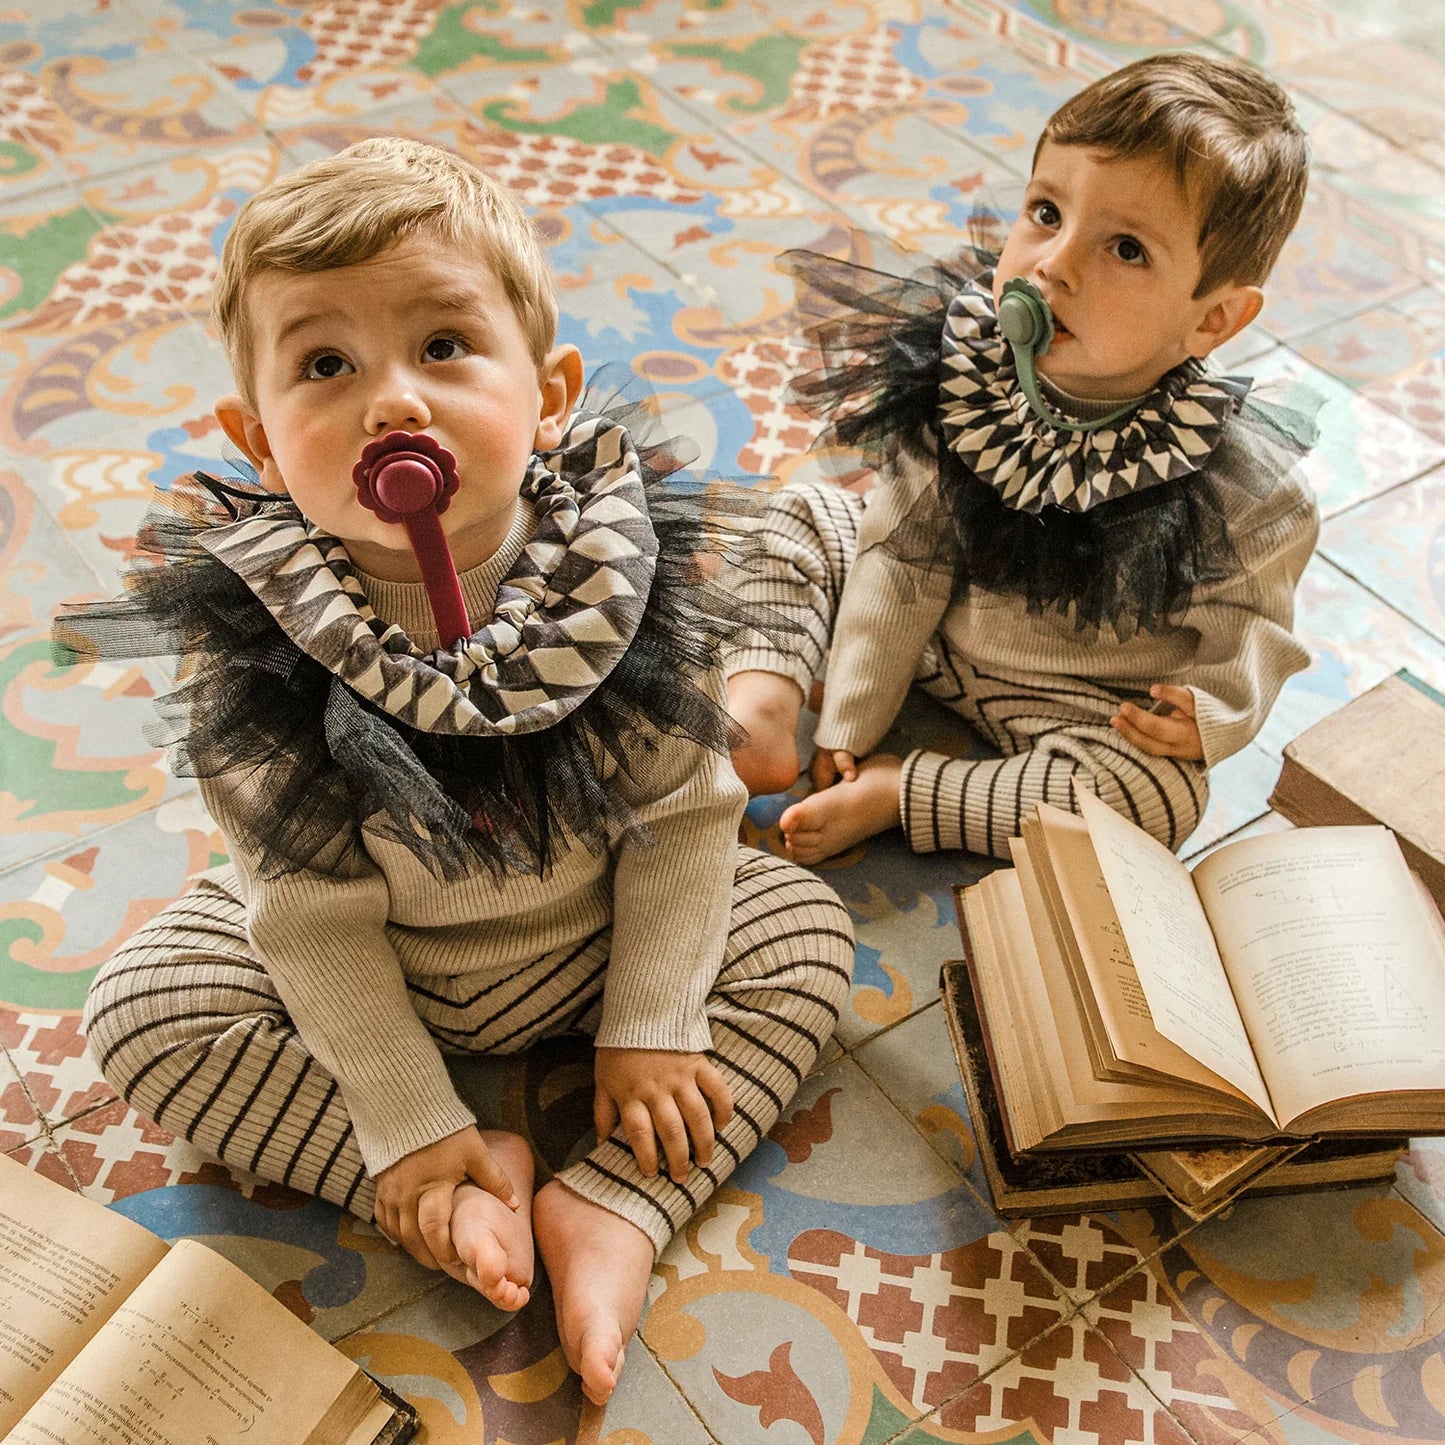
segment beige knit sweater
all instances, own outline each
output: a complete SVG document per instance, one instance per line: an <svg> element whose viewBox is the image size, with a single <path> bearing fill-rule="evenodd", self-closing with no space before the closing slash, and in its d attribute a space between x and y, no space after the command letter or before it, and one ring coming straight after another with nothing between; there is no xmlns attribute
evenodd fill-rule
<svg viewBox="0 0 1445 1445"><path fill-rule="evenodd" d="M845 584L835 624L823 710L815 739L819 746L865 755L876 747L898 712L920 658L936 633L978 669L1012 678L1088 680L1122 696L1137 698L1154 682L1187 685L1194 693L1206 764L1213 765L1244 747L1258 731L1286 678L1308 666L1308 653L1291 634L1296 586L1318 538L1318 510L1307 484L1293 471L1270 488L1258 483L1246 445L1227 437L1208 466L1221 495L1239 566L1226 580L1199 590L1177 630L1137 634L1125 640L1083 633L1057 611L1031 615L1020 599L973 590L962 602L952 597L952 574L945 566L931 572L903 564L877 543L888 537L936 481L933 470L901 459L887 481L871 492L860 530L857 558Z"/></svg>
<svg viewBox="0 0 1445 1445"><path fill-rule="evenodd" d="M247 909L250 940L313 1056L339 1081L370 1174L474 1121L449 1079L438 1046L410 1006L406 982L464 975L484 983L553 950L574 946L611 924L612 936L598 1045L699 1052L711 1044L703 1003L721 965L734 876L737 830L747 795L727 759L684 739L668 739L630 778L614 773L611 779L656 840L650 845L626 842L601 855L561 845L547 878L510 877L499 883L484 869L453 883L438 881L408 849L365 830L343 878L319 871L347 855L346 838L313 870L271 879L260 877L246 819L253 780L231 777L203 782L202 794L226 837ZM491 617L499 587L532 533L536 518L523 503L510 533L493 557L460 578L469 616ZM436 645L434 625L423 585L362 580L376 614L398 624L424 649Z"/></svg>

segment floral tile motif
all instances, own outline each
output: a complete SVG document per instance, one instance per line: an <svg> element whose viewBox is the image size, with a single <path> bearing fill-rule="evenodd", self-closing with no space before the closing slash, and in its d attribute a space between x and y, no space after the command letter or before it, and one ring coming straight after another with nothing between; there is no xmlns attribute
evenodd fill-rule
<svg viewBox="0 0 1445 1445"><path fill-rule="evenodd" d="M223 842L193 789L144 814L6 874L7 902L0 920L0 1038L30 1100L50 1125L60 1124L113 1097L84 1048L78 1021L88 985L101 965L134 930L181 893L195 875L224 861Z"/></svg>
<svg viewBox="0 0 1445 1445"><path fill-rule="evenodd" d="M195 1237L224 1254L325 1337L335 1339L421 1292L435 1279L374 1229L335 1207L219 1165L117 1100L54 1130L47 1174L127 1216L163 1238Z"/></svg>
<svg viewBox="0 0 1445 1445"><path fill-rule="evenodd" d="M1296 1418L1328 1440L1438 1439L1442 1417L1436 1361L1442 1346L1436 1309L1445 1264L1445 1236L1409 1204L1378 1187L1241 1201L1228 1215L1203 1224L1085 1310L1092 1323L1198 1440L1233 1439L1257 1429L1261 1439L1294 1439L1288 1424Z"/></svg>
<svg viewBox="0 0 1445 1445"><path fill-rule="evenodd" d="M60 167L68 175L81 180L136 164L167 152L220 146L255 136L256 132L214 73L204 65L161 46L125 60L86 54L59 56L44 62L34 74L40 89L27 103L35 119L28 128L30 135L59 158Z"/></svg>
<svg viewBox="0 0 1445 1445"><path fill-rule="evenodd" d="M1280 68L1281 76L1397 144L1438 166L1445 162L1445 145L1440 136L1445 117L1445 65L1440 56L1410 42L1407 35L1354 38L1348 44L1323 49L1292 59Z"/></svg>
<svg viewBox="0 0 1445 1445"><path fill-rule="evenodd" d="M894 1106L846 1059L808 1080L772 1135L658 1260L661 1287L643 1324L643 1337L719 1440L764 1442L772 1419L794 1419L813 1440L878 1440L930 1409L1057 1322L1064 1309L1047 1278L916 1135L889 1126ZM870 1139L873 1167L859 1172L856 1149Z"/></svg>
<svg viewBox="0 0 1445 1445"><path fill-rule="evenodd" d="M418 1404L431 1440L597 1445L808 1440L820 1445L1267 1440L1280 1444L1437 1439L1445 1428L1432 1301L1440 1297L1445 1161L1438 1139L1416 1140L1391 1188L1252 1202L1199 1228L1167 1209L999 1221L979 1166L937 994L937 965L959 951L950 890L995 865L963 854L911 855L898 835L878 837L818 870L845 898L860 937L854 987L836 1037L778 1128L662 1258L620 1390L606 1413L587 1409L560 1353L544 1279L531 1308L506 1318L329 1207L220 1168L110 1097L77 1027L86 982L123 936L221 855L190 780L172 778L144 735L164 667L54 670L47 632L58 605L113 590L150 491L197 467L226 467L210 407L231 380L206 314L218 250L241 202L284 168L373 134L406 133L453 147L516 189L535 217L559 282L562 339L652 385L665 427L692 437L702 461L762 489L846 465L808 450L817 426L787 399L787 381L807 365L779 252L800 245L876 263L888 247L935 255L957 244L976 202L1012 216L1041 123L1064 97L1125 60L1163 48L1244 55L1287 85L1311 134L1315 170L1306 215L1269 284L1265 315L1216 360L1324 399L1322 443L1306 465L1326 515L1320 551L1300 588L1297 629L1313 662L1289 683L1257 742L1216 770L1211 808L1187 853L1284 823L1263 808L1284 741L1401 664L1444 686L1440 283L1445 274L1439 114L1445 26L1403 0L839 0L603 0L558 7L508 0L64 0L0 12L0 630L0 1150L172 1237L202 1236ZM521 1061L458 1064L457 1082L486 1122L528 1130L550 1168L587 1146L591 1080L587 1045L563 1041ZM975 747L954 717L911 703L890 746ZM774 851L784 796L753 800L744 833Z"/></svg>

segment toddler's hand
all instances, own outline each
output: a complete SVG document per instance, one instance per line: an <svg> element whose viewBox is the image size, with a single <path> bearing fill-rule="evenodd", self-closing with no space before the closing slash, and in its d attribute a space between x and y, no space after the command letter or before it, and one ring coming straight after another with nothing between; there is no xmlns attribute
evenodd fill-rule
<svg viewBox="0 0 1445 1445"><path fill-rule="evenodd" d="M1150 696L1156 700L1155 708L1148 711L1126 702L1111 720L1111 726L1130 742L1149 754L1198 761L1204 758L1202 740L1195 718L1195 703L1192 691L1184 687L1156 684L1150 688Z"/></svg>
<svg viewBox="0 0 1445 1445"><path fill-rule="evenodd" d="M733 1115L732 1096L724 1078L703 1054L654 1050L597 1048L595 1070L594 1122L599 1141L607 1138L620 1121L643 1174L652 1177L659 1171L658 1143L660 1139L671 1179L680 1182L687 1177L690 1158L703 1168L712 1162L716 1127L723 1127Z"/></svg>
<svg viewBox="0 0 1445 1445"><path fill-rule="evenodd" d="M456 1263L457 1257L450 1234L453 1189L468 1178L515 1209L519 1202L509 1178L486 1145L474 1124L405 1156L377 1175L375 1217L380 1228L429 1270Z"/></svg>
<svg viewBox="0 0 1445 1445"><path fill-rule="evenodd" d="M822 791L840 780L851 782L857 778L857 764L855 756L848 751L819 749L815 753L810 770L811 777L815 791Z"/></svg>

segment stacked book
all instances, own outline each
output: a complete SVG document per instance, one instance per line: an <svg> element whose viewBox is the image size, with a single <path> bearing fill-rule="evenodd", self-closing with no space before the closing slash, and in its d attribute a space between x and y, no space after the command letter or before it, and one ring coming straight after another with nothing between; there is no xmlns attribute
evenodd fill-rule
<svg viewBox="0 0 1445 1445"><path fill-rule="evenodd" d="M1012 866L957 892L966 962L944 967L945 1002L985 1169L1004 1215L1134 1205L1167 1196L1197 1217L1250 1190L1283 1190L1388 1178L1408 1135L1445 1133L1445 928L1418 865L1440 857L1441 833L1419 821L1445 802L1445 707L1413 681L1396 677L1383 685L1413 717L1387 733L1390 767L1382 767L1381 698L1368 694L1291 745L1276 801L1282 812L1303 795L1315 826L1244 837L1213 850L1191 871L1161 845L1091 795L1081 795L1079 816L1040 804L1012 844ZM1311 735L1323 729L1354 771L1347 783L1323 762ZM1350 748L1338 741L1351 709L1368 714L1369 732ZM1413 748L1418 766L1391 811L1384 796ZM1347 825L1329 825L1331 791L1355 808Z"/></svg>

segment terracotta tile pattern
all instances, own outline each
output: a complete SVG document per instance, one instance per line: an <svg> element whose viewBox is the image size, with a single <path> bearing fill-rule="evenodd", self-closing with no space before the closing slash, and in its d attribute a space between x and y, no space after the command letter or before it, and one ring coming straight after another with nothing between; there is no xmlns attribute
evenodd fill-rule
<svg viewBox="0 0 1445 1445"><path fill-rule="evenodd" d="M1244 54L1290 87L1313 134L1316 168L1305 218L1270 282L1263 329L1232 352L1278 394L1322 397L1322 441L1308 467L1328 521L1300 595L1295 627L1312 654L1253 747L1219 771L1214 802L1190 852L1274 821L1264 806L1281 747L1293 733L1403 664L1445 687L1445 228L1437 202L1445 29L1404 7L1349 0L1273 0L1249 7L1196 0L948 0L541 6L516 0L148 0L145 5L30 6L0 14L0 681L0 1152L164 1234L204 1236L304 1318L415 1400L431 1440L683 1445L791 1437L831 1445L1017 1440L1078 1445L1441 1439L1445 1424L1439 1301L1445 1278L1445 1149L1417 1140L1393 1187L1248 1203L1201 1226L1166 1208L1003 1221L993 1212L935 992L938 964L959 952L948 890L988 866L966 856L911 857L895 837L875 839L821 869L853 913L859 938L854 991L829 1052L774 1132L657 1262L648 1313L606 1416L587 1408L560 1352L547 1287L514 1319L413 1264L369 1227L288 1189L224 1169L114 1097L86 1052L79 1022L88 981L122 938L223 854L190 781L172 777L144 731L163 668L52 671L47 628L57 606L112 589L151 488L224 463L210 405L230 381L206 315L219 247L244 197L293 164L380 132L413 135L458 149L515 189L533 212L559 282L562 339L646 377L707 466L767 488L820 472L861 490L869 483L808 452L817 427L787 396L788 379L807 366L779 253L800 245L876 260L891 243L938 253L954 245L979 200L1011 215L1039 127L1061 99L1134 55L1171 47ZM591 1123L586 1049L540 1051L471 1082L498 1122L529 1129L552 1168L578 1149ZM896 737L961 750L972 746L955 725L911 703ZM750 806L746 838L775 849L782 797Z"/></svg>

